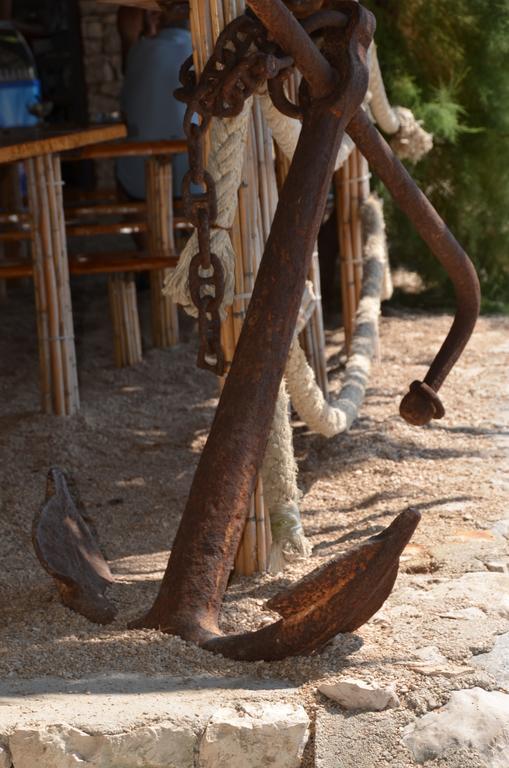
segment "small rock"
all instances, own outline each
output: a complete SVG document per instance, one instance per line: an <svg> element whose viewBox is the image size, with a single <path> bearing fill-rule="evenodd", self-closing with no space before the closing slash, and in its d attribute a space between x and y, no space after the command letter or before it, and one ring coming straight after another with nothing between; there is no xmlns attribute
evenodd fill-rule
<svg viewBox="0 0 509 768"><path fill-rule="evenodd" d="M421 661L431 663L447 663L447 659L439 650L436 646L431 645L416 649L413 653L414 656Z"/></svg>
<svg viewBox="0 0 509 768"><path fill-rule="evenodd" d="M507 573L507 567L504 562L498 561L490 561L485 563L487 570L491 572L502 573Z"/></svg>
<svg viewBox="0 0 509 768"><path fill-rule="evenodd" d="M329 698L337 702L346 709L351 710L380 711L389 708L399 707L400 703L393 686L382 686L376 683L368 683L364 681L351 678L345 678L334 683L319 685L319 691Z"/></svg>
<svg viewBox="0 0 509 768"><path fill-rule="evenodd" d="M0 745L0 768L12 768L12 762L10 754L8 747L4 746L5 745Z"/></svg>
<svg viewBox="0 0 509 768"><path fill-rule="evenodd" d="M509 695L495 691L489 692L479 688L453 692L447 705L438 710L425 715L414 723L403 729L403 743L413 754L416 761L421 764L429 760L451 757L461 749L474 750L484 761L485 768L503 768L509 747L509 731L507 727L509 716Z"/></svg>
<svg viewBox="0 0 509 768"><path fill-rule="evenodd" d="M469 667L451 664L448 660L439 650L436 646L427 646L413 651L417 661L402 662L402 665L411 670L427 676L440 675L447 677L455 676L469 671Z"/></svg>
<svg viewBox="0 0 509 768"><path fill-rule="evenodd" d="M273 703L253 704L245 703L237 708L223 707L212 716L206 728L200 744L199 759L199 768L258 768L265 765L275 768L296 768L300 767L303 751L309 736L309 719L302 706L283 703Z"/></svg>
<svg viewBox="0 0 509 768"><path fill-rule="evenodd" d="M459 600L463 601L471 607L473 606L482 609L487 614L509 618L509 575L489 572L469 572L459 578L451 579L434 586L426 592L416 592L415 600L425 601L431 601L437 606L452 603Z"/></svg>
<svg viewBox="0 0 509 768"><path fill-rule="evenodd" d="M491 527L491 532L497 536L509 539L509 517L496 522L492 528Z"/></svg>
<svg viewBox="0 0 509 768"><path fill-rule="evenodd" d="M485 614L480 608L470 607L456 610L452 610L448 612L439 614L441 618L470 621L481 620L485 618Z"/></svg>
<svg viewBox="0 0 509 768"><path fill-rule="evenodd" d="M418 544L410 543L405 549L400 558L400 568L403 573L415 574L432 573L438 569L438 565L430 551L422 545Z"/></svg>
<svg viewBox="0 0 509 768"><path fill-rule="evenodd" d="M498 686L509 693L509 633L497 637L494 647L490 652L481 654L472 659L473 664L484 669L492 675L496 679Z"/></svg>

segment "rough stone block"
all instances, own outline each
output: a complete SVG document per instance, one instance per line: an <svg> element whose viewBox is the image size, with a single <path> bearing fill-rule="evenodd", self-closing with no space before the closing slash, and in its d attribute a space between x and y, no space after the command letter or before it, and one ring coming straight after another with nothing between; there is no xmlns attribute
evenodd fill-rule
<svg viewBox="0 0 509 768"><path fill-rule="evenodd" d="M197 768L199 759L201 768L297 768L308 736L308 717L297 698L295 689L277 681L205 677L187 678L150 677L132 674L77 680L46 678L38 680L0 682L0 768L77 768L83 764L92 768Z"/></svg>
<svg viewBox="0 0 509 768"><path fill-rule="evenodd" d="M496 680L498 685L509 693L509 633L497 637L493 648L490 652L477 655L473 657L472 662L475 665L488 671Z"/></svg>
<svg viewBox="0 0 509 768"><path fill-rule="evenodd" d="M478 756L479 764L488 768L502 768L507 765L507 756L509 752L509 695L495 691L489 692L479 688L454 691L446 706L425 715L414 723L406 727L403 732L403 743L412 753L416 761L421 764L434 759L447 760L464 747Z"/></svg>
<svg viewBox="0 0 509 768"><path fill-rule="evenodd" d="M10 753L8 747L0 745L0 768L11 768L12 764Z"/></svg>
<svg viewBox="0 0 509 768"><path fill-rule="evenodd" d="M298 768L308 736L309 719L303 707L291 704L263 702L254 704L240 704L235 708L230 707L224 708L214 714L208 724L200 744L199 763L200 768L275 768Z"/></svg>

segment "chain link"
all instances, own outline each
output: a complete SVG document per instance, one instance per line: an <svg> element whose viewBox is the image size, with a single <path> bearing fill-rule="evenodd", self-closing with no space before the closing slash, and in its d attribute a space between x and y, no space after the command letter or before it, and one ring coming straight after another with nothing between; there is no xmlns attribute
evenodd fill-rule
<svg viewBox="0 0 509 768"><path fill-rule="evenodd" d="M198 311L199 343L198 366L221 376L225 373L225 360L220 337L221 325L220 310L224 295L224 269L217 255L211 252L210 241L211 230L217 227L218 208L215 181L204 167L205 149L204 142L212 117L233 117L240 114L246 101L263 82L274 77L294 63L291 58L277 55L277 46L267 40L267 32L261 23L246 14L236 19L224 29L218 38L212 55L197 82L191 56L184 64L180 73L181 87L174 95L187 104L184 127L188 145L189 170L183 178L182 195L185 216L196 229L198 242L198 251L191 261L189 273L189 287L192 300ZM192 187L200 187L198 194Z"/></svg>

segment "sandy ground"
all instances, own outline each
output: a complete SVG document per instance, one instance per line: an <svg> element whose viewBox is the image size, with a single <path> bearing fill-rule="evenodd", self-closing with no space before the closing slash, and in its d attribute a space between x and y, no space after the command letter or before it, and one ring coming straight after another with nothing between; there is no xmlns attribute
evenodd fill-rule
<svg viewBox="0 0 509 768"><path fill-rule="evenodd" d="M56 674L71 678L114 671L188 675L205 672L227 676L246 675L286 679L300 686L308 711L341 712L315 691L318 683L344 674L382 682L395 682L403 706L390 712L392 726L385 729L385 753L377 754L376 765L403 768L414 764L398 737L398 729L419 715L444 703L453 689L475 685L493 686L493 680L467 664L473 653L492 648L494 634L507 630L507 622L494 616L459 623L440 614L469 604L453 596L442 607L418 598L438 585L472 571L487 571L487 562L508 562L507 546L488 531L495 522L509 516L506 474L509 467L507 393L509 318L481 318L470 346L442 389L446 418L422 430L407 426L398 415L398 403L411 380L421 377L449 327L450 317L393 313L381 321L382 360L375 368L362 414L350 434L328 441L297 426L294 435L299 464L304 526L315 550L311 560L293 563L283 575L235 580L226 597L222 619L224 630L252 628L264 621L263 602L281 587L366 536L378 532L408 505L421 510L423 518L402 567L396 589L381 613L353 635L340 636L317 657L274 663L241 664L208 654L176 638L150 631L126 631L126 622L142 613L153 600L215 406L217 391L214 377L195 368L195 338L189 330L186 343L173 350L148 350L142 365L124 371L113 368L105 285L97 281L74 296L82 411L72 419L59 419L38 413L37 360L34 313L30 292L18 293L0 307L0 444L1 448L0 539L0 678L27 678ZM61 606L53 585L35 558L31 543L31 520L44 495L46 471L54 464L72 474L86 508L94 520L117 582L110 593L120 608L115 623L107 627L97 627ZM406 664L417 647L434 645L461 670L453 676L424 677ZM337 389L343 363L340 332L329 334L330 374ZM314 741L307 750L307 766L314 764ZM145 327L148 296L142 296ZM355 738L345 748L355 751Z"/></svg>

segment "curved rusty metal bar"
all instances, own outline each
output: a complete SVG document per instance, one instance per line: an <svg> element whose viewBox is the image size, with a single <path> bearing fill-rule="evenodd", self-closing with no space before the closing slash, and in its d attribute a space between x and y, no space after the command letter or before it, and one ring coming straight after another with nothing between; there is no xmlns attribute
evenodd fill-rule
<svg viewBox="0 0 509 768"><path fill-rule="evenodd" d="M478 277L471 261L430 202L416 184L379 132L373 125L364 111L359 110L347 127L347 132L368 161L370 166L387 188L396 202L445 269L453 284L457 303L457 310L452 325L423 382L412 382L409 393L401 401L400 413L411 425L423 425L434 419L441 418L445 412L437 393L449 373L464 349L473 331L480 310L480 289Z"/></svg>

